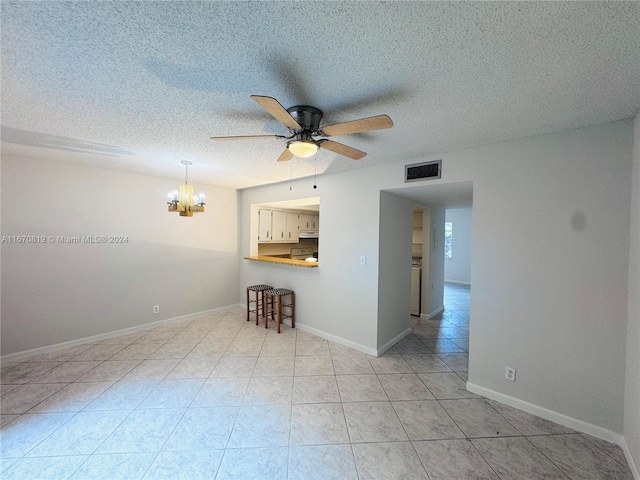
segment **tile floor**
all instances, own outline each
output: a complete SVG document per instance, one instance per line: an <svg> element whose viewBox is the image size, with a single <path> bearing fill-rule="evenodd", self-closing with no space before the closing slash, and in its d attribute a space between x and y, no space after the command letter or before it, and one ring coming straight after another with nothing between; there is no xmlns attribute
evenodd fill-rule
<svg viewBox="0 0 640 480"><path fill-rule="evenodd" d="M241 479L338 480L363 479L632 479L621 448L480 397L465 390L468 345L469 289L447 284L444 315L428 321L412 318L413 333L378 359L286 326L280 335L245 320L243 309L235 308L204 317L2 365L1 388L0 476L4 479Z"/></svg>

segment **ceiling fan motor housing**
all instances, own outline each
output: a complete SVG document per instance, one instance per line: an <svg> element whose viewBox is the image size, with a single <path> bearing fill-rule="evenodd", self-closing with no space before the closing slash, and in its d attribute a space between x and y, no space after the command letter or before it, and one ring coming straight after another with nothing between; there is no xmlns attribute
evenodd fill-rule
<svg viewBox="0 0 640 480"><path fill-rule="evenodd" d="M287 109L287 111L303 129L306 132L315 132L319 130L321 120L323 116L323 112L315 107L307 106L295 106Z"/></svg>

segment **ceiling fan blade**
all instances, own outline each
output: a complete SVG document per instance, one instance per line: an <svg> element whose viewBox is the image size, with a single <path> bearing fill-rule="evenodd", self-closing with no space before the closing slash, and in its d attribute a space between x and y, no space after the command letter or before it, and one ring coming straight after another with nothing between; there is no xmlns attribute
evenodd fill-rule
<svg viewBox="0 0 640 480"><path fill-rule="evenodd" d="M367 155L367 153L345 145L329 140L323 140L318 143L321 148L327 149L335 153L345 156L354 160L358 160L362 158Z"/></svg>
<svg viewBox="0 0 640 480"><path fill-rule="evenodd" d="M328 136L333 136L349 134L382 129L391 128L394 124L388 115L380 115L378 116L370 117L352 121L327 126L322 128L322 132Z"/></svg>
<svg viewBox="0 0 640 480"><path fill-rule="evenodd" d="M285 148L285 149L282 154L281 154L277 160L279 162L284 161L288 161L292 159L293 157L293 153L287 148Z"/></svg>
<svg viewBox="0 0 640 480"><path fill-rule="evenodd" d="M229 136L211 137L211 140L219 141L238 140L262 139L281 138L285 137L278 135L255 135L253 136Z"/></svg>
<svg viewBox="0 0 640 480"><path fill-rule="evenodd" d="M257 103L277 120L288 128L295 129L303 128L298 123L277 100L271 97L252 95L251 99Z"/></svg>

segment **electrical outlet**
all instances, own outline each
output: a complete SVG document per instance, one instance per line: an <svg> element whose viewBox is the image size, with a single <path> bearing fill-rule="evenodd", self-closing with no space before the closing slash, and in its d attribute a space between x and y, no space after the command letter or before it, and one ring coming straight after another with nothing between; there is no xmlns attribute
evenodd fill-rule
<svg viewBox="0 0 640 480"><path fill-rule="evenodd" d="M511 367L506 367L505 373L505 377L507 380L514 381L515 383L516 377L516 369Z"/></svg>
<svg viewBox="0 0 640 480"><path fill-rule="evenodd" d="M159 312L159 305L155 305L154 307L153 305L153 314L158 314Z"/></svg>

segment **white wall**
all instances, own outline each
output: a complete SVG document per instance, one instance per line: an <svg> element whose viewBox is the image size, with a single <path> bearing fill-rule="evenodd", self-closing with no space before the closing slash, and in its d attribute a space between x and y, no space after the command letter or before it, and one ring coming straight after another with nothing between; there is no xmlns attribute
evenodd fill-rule
<svg viewBox="0 0 640 480"><path fill-rule="evenodd" d="M452 245L452 257L444 259L444 276L445 282L457 283L466 285L470 285L471 275L471 258L472 236L472 208L465 208L463 209L447 209L445 213L445 222L453 222Z"/></svg>
<svg viewBox="0 0 640 480"><path fill-rule="evenodd" d="M251 205L314 196L320 196L319 263L318 268L302 268L241 260L239 298L244 298L246 286L261 283L293 289L296 293L296 326L375 355L377 351L378 298L379 218L380 189L358 187L357 185L378 183L376 169L359 169L319 178L317 189L313 189L313 178L294 181L290 191L289 182L242 190L240 194L241 210L240 256L249 256L250 214ZM367 256L366 267L359 266L360 256Z"/></svg>
<svg viewBox="0 0 640 480"><path fill-rule="evenodd" d="M445 209L441 207L423 207L423 233L422 256L421 309L421 317L426 319L434 316L441 312L444 308L444 229Z"/></svg>
<svg viewBox="0 0 640 480"><path fill-rule="evenodd" d="M431 227L431 217L430 208L423 208L422 212L423 218L423 232L422 255L421 284L421 317L426 319L430 311L430 281L429 266L432 255L432 240L431 238L433 231Z"/></svg>
<svg viewBox="0 0 640 480"><path fill-rule="evenodd" d="M2 355L25 351L237 303L238 267L237 240L237 195L234 190L195 185L196 191L207 194L207 211L188 218L166 211L166 194L177 187L180 182L70 164L2 155L2 235L73 236L128 236L127 244L67 244L51 242L31 244L3 243L2 248ZM160 314L152 314L152 305L160 305ZM197 179L197 169L192 167L191 178Z"/></svg>
<svg viewBox="0 0 640 480"><path fill-rule="evenodd" d="M623 378L619 369L624 363L626 321L630 178L632 142L632 123L627 121L521 140L473 150L466 153L486 167L474 182L473 257L471 313L470 383L618 433L622 431ZM504 380L505 365L517 368L518 379L515 383Z"/></svg>
<svg viewBox="0 0 640 480"><path fill-rule="evenodd" d="M431 318L441 312L444 308L444 229L445 209L441 207L430 207L422 212L429 214L424 216L425 225L423 232L428 224L429 234L429 240L424 242L423 246L422 293L423 306L421 317ZM424 263L424 256L427 256L428 262Z"/></svg>
<svg viewBox="0 0 640 480"><path fill-rule="evenodd" d="M640 336L640 115L635 120L631 210L628 300L627 338L626 349L626 368L624 418L624 435L628 449L628 454L630 461L635 467L636 478L640 478Z"/></svg>
<svg viewBox="0 0 640 480"><path fill-rule="evenodd" d="M388 349L399 340L410 333L411 272L413 216L412 212L413 202L405 198L385 192L380 192L379 270L378 274L379 282L378 308L377 347L380 352ZM400 264L404 268L397 268Z"/></svg>
<svg viewBox="0 0 640 480"><path fill-rule="evenodd" d="M624 373L626 336L630 198L633 139L633 122L618 122L433 156L443 159L443 178L427 184L473 181L473 255L469 384L621 434L623 429ZM377 347L379 191L404 188L404 165L419 159L402 161L318 177L319 189L315 192L309 179L294 182L292 191L284 184L253 188L242 191L241 254L248 255L250 204L321 195L320 262L318 269L301 269L242 261L238 300L244 295L244 286L269 280L300 291L299 324L373 350ZM506 364L518 369L518 382L508 382L503 378ZM359 267L359 255L368 255L367 268Z"/></svg>

